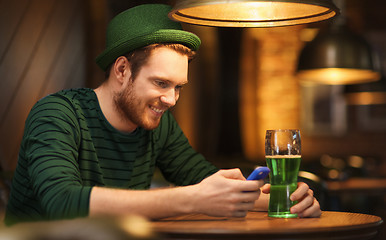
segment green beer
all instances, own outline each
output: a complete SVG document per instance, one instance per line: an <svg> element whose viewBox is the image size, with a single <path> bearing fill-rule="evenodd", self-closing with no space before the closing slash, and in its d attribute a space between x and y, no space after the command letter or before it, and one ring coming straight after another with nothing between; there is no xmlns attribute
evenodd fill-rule
<svg viewBox="0 0 386 240"><path fill-rule="evenodd" d="M296 190L297 186L297 181L300 163L301 161L301 155L274 155L272 156L266 156L266 160L267 164L270 169L270 174L269 172L271 186L270 193L270 200L269 204L268 215L271 217L292 218L297 217L297 214L291 214L290 209L295 203L289 199L291 194Z"/></svg>

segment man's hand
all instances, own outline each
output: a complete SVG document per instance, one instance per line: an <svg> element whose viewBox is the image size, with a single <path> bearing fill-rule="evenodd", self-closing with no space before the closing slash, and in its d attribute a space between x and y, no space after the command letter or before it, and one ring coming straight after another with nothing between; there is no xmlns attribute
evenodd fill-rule
<svg viewBox="0 0 386 240"><path fill-rule="evenodd" d="M290 197L291 201L298 201L298 203L296 204L290 209L291 213L297 213L299 217L320 217L321 213L321 211L319 203L313 195L313 192L306 183L300 182L298 184L298 188L294 191ZM262 187L262 192L268 194L270 191L270 184L267 184Z"/></svg>
<svg viewBox="0 0 386 240"><path fill-rule="evenodd" d="M193 186L194 190L193 200L194 212L202 213L213 216L242 217L246 216L248 210L252 210L254 207L254 202L260 197L260 189L263 185L263 181L245 181L244 177L239 169L231 169L229 170L222 170L205 179L198 184Z"/></svg>

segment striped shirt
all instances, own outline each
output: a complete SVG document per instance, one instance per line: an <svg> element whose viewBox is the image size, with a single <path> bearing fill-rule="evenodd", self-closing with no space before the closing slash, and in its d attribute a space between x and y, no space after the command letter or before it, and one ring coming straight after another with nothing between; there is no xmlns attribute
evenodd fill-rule
<svg viewBox="0 0 386 240"><path fill-rule="evenodd" d="M111 126L105 118L100 108L99 103L94 91L90 89L78 89L66 90L50 95L40 100L32 109L26 121L23 139L20 147L18 163L12 182L11 192L6 213L5 222L8 226L17 222L62 219L67 219L87 216L89 212L89 203L90 193L93 186L102 186L129 189L149 189L152 177L156 166L160 169L166 180L180 186L198 183L204 178L216 172L217 168L205 160L203 156L194 151L170 112L166 112L162 118L159 127L151 131L140 128L129 134L120 132Z"/></svg>

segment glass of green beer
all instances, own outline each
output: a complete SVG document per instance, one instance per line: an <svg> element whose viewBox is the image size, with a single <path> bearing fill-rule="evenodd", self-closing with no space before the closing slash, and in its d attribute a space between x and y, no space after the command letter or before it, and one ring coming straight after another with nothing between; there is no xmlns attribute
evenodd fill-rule
<svg viewBox="0 0 386 240"><path fill-rule="evenodd" d="M287 218L293 218L297 217L297 214L292 214L289 209L296 203L290 200L290 195L296 190L299 168L301 160L301 145L300 132L299 130L285 129L281 129L277 130L266 130L265 147L265 153L267 165L270 169L269 177L271 186L270 191L270 198L269 203L268 216L272 217Z"/></svg>

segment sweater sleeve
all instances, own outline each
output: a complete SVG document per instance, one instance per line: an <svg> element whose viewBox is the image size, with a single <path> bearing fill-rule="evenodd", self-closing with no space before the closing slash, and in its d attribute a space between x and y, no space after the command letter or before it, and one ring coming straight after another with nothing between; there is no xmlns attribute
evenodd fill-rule
<svg viewBox="0 0 386 240"><path fill-rule="evenodd" d="M83 186L77 161L80 141L80 129L76 115L75 110L70 101L64 98L50 96L40 101L31 112L30 116L27 120L24 147L25 154L28 164L28 172L31 182L33 191L48 219L56 219L80 217L87 216L89 209L89 198L91 187Z"/></svg>
<svg viewBox="0 0 386 240"><path fill-rule="evenodd" d="M204 156L194 150L188 140L170 112L166 112L158 129L160 137L157 142L159 144L163 144L161 154L157 160L157 164L164 176L166 180L181 186L195 184L218 171L216 167L205 159Z"/></svg>

